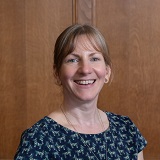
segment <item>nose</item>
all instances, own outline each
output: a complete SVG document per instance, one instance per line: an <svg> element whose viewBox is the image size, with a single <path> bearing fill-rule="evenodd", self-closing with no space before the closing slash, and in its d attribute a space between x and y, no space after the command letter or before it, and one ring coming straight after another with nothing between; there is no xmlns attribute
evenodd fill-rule
<svg viewBox="0 0 160 160"><path fill-rule="evenodd" d="M78 73L79 72L81 74L88 75L86 74L91 74L92 72L92 64L91 66L90 62L86 61L82 61L79 65Z"/></svg>

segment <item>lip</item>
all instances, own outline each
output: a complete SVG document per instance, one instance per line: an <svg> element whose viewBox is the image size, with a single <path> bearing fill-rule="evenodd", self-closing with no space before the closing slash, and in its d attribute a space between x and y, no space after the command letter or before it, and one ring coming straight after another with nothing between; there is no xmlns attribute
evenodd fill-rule
<svg viewBox="0 0 160 160"><path fill-rule="evenodd" d="M77 85L84 86L93 85L95 83L96 79L90 79L86 80L74 80L74 81Z"/></svg>

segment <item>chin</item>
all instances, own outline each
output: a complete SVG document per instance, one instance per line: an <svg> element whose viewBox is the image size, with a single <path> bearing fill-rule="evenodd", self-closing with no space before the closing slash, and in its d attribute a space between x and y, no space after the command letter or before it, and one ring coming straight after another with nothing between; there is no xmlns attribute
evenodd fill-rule
<svg viewBox="0 0 160 160"><path fill-rule="evenodd" d="M88 95L89 96L85 95L81 96L83 95L79 96L77 96L77 100L78 99L85 102L86 100L86 102L93 101L97 99L97 96L94 96Z"/></svg>

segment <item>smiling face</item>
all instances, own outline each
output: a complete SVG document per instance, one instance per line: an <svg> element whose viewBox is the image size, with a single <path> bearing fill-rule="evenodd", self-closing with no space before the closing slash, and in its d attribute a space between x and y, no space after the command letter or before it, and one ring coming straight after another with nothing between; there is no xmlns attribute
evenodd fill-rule
<svg viewBox="0 0 160 160"><path fill-rule="evenodd" d="M88 38L84 35L81 35L76 38L75 45L75 49L69 54L65 57L62 63L59 75L59 78L62 84L63 88L64 98L67 99L71 98L76 100L87 101L97 100L99 93L101 90L104 84L105 78L109 79L111 71L109 66L106 66L106 64L103 56L101 52L97 51L90 42Z"/></svg>

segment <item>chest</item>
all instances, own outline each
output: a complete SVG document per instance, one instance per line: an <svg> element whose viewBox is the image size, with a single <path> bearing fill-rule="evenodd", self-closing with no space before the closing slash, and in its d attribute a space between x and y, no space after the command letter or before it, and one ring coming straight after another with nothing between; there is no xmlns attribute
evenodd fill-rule
<svg viewBox="0 0 160 160"><path fill-rule="evenodd" d="M72 134L64 135L60 135L56 138L56 142L54 145L56 152L54 152L54 158L58 160L59 159L63 160L68 159L79 160L83 159L88 160L114 160L122 160L120 159L127 160L136 160L137 158L136 148L132 147L134 146L132 140L129 140L129 137L124 139L122 135L119 135L119 132L115 133L111 134L107 133L92 135L79 135L74 133Z"/></svg>

